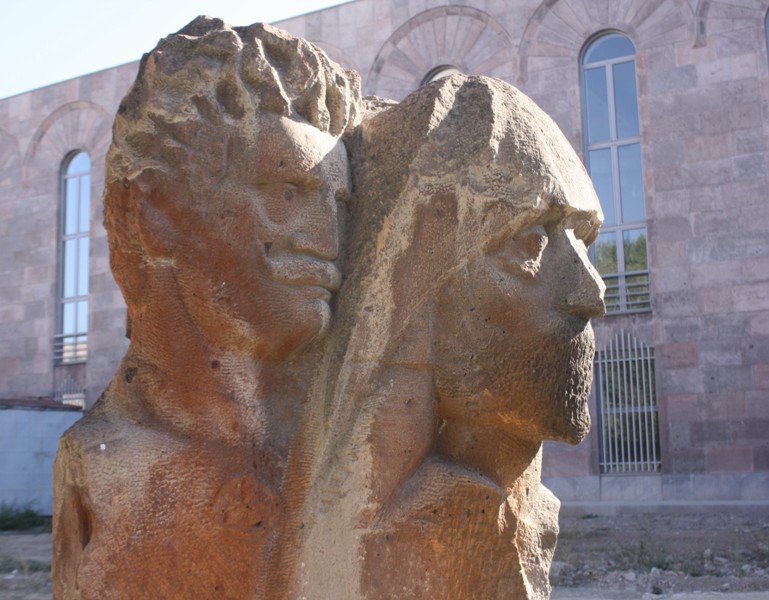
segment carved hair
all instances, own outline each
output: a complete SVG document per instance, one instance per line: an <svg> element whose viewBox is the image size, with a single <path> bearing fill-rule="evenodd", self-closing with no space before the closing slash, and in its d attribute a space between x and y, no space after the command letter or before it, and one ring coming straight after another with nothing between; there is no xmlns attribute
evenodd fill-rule
<svg viewBox="0 0 769 600"><path fill-rule="evenodd" d="M318 47L271 26L259 23L244 27L232 27L217 18L198 17L182 30L160 41L155 49L143 56L135 83L121 103L113 128L113 142L107 157L104 200L104 224L109 233L111 265L130 307L143 284L141 271L146 264L149 237L143 236L149 221L162 219L167 207L189 207L193 210L205 205L210 182L226 176L232 140L239 138L254 139L259 127L258 116L268 112L307 123L337 138L347 134L359 121L360 77L332 62Z"/></svg>

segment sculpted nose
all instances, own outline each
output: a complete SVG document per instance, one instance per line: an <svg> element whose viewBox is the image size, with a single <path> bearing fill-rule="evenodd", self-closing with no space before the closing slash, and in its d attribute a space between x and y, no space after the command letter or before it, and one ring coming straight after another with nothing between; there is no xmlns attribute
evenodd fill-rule
<svg viewBox="0 0 769 600"><path fill-rule="evenodd" d="M573 236L569 236L571 244L571 255L573 267L570 279L570 288L567 292L562 308L566 312L570 313L587 320L604 316L606 312L604 298L606 287L600 275L590 261L582 243L576 240Z"/></svg>

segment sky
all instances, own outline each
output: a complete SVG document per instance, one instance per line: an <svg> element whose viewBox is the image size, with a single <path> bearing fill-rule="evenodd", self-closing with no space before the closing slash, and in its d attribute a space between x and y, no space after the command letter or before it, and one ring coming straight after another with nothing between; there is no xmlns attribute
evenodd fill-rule
<svg viewBox="0 0 769 600"><path fill-rule="evenodd" d="M75 77L137 60L154 47L159 39L180 29L197 16L202 14L219 17L233 25L245 25L260 21L271 23L345 2L338 0L69 0L0 0L3 28L0 38L0 99Z"/></svg>

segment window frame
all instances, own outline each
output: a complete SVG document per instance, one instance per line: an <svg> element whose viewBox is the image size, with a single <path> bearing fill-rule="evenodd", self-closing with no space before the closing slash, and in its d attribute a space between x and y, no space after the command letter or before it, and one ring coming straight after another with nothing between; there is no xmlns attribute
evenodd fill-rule
<svg viewBox="0 0 769 600"><path fill-rule="evenodd" d="M87 150L79 149L68 153L61 164L59 179L59 206L58 243L59 263L57 289L57 306L53 352L54 363L64 365L83 363L87 361L88 347L88 334L90 278L90 250L92 182L93 163ZM74 307L74 331L65 331L66 325L65 312L70 305ZM88 162L88 168L69 172L73 162L83 153ZM67 223L71 216L69 212L73 208L78 212L75 216L76 226L74 232L67 233ZM68 195L70 191L69 181L77 179L77 197L72 203ZM73 293L68 294L69 274L74 275ZM74 242L74 257L68 255L67 250L68 242ZM85 202L81 191L83 185L87 185L87 199ZM81 230L84 209L88 212L85 216L87 226ZM85 308L84 320L79 313L83 304ZM86 256L82 258L83 244L85 248ZM85 269L81 269L84 259ZM80 240L86 240L85 245Z"/></svg>
<svg viewBox="0 0 769 600"><path fill-rule="evenodd" d="M622 31L614 30L604 30L590 38L585 44L579 56L579 71L584 159L587 170L591 172L590 158L592 152L608 149L610 153L611 181L613 200L614 224L601 226L601 234L613 233L616 253L616 273L601 273L608 290L617 289L616 302L607 301L607 314L624 314L651 311L651 281L649 265L648 234L646 211L646 194L644 179L643 151L638 90L637 49L631 38ZM614 68L618 65L632 62L636 86L636 107L638 123L637 135L618 138L616 101L614 83ZM640 155L641 207L644 216L641 220L625 221L622 209L622 172L620 168L620 148L638 146ZM590 142L587 72L601 68L605 77L608 127L608 139L595 142ZM626 233L641 229L646 240L646 269L627 271L624 243ZM632 47L633 53L586 63L587 54L600 40L612 35L622 36ZM639 294L643 300L631 300L632 295L629 290L634 284L628 284L628 279L645 277L645 282L640 284L646 289ZM596 266L596 243L590 247L590 258Z"/></svg>

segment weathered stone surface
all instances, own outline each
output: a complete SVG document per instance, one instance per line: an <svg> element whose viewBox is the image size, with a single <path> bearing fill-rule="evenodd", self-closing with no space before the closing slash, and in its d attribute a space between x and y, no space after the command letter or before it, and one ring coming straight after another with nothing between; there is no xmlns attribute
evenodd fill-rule
<svg viewBox="0 0 769 600"><path fill-rule="evenodd" d="M107 391L88 414L63 437L55 466L54 585L56 598L232 598L273 597L277 532L282 510L280 486L317 349L315 341L330 326L330 296L339 287L337 201L349 193L348 161L339 137L355 125L360 93L358 75L341 70L312 45L263 24L233 29L217 20L200 17L144 58L137 81L121 105L115 123L105 186L105 225L109 233L111 265L128 305L130 347Z"/></svg>
<svg viewBox="0 0 769 600"><path fill-rule="evenodd" d="M357 76L332 64L313 46L265 25L235 28L202 17L146 55L136 83L117 113L105 187L105 216L113 270L128 305L131 346L112 383L96 406L62 440L55 473L54 582L56 598L446 598L548 598L548 572L556 540L558 501L540 482L542 441L548 439L578 443L589 431L587 401L595 346L589 320L604 313L603 284L586 256L603 217L585 169L555 124L528 98L503 81L458 75L421 88L399 103L359 97Z"/></svg>
<svg viewBox="0 0 769 600"><path fill-rule="evenodd" d="M505 83L485 78L455 76L422 88L397 105L365 118L352 148L354 189L349 247L343 267L347 275L320 387L326 432L318 433L316 472L303 519L302 573L294 597L345 598L546 598L549 594L547 575L557 532L557 500L539 483L542 439L578 442L590 427L586 405L594 343L588 320L603 313L603 284L587 259L586 248L597 234L601 210L582 166L555 125L530 100Z"/></svg>

